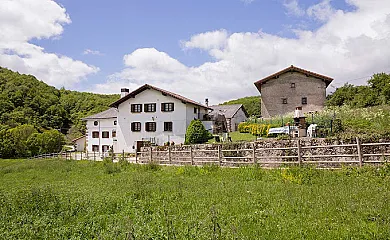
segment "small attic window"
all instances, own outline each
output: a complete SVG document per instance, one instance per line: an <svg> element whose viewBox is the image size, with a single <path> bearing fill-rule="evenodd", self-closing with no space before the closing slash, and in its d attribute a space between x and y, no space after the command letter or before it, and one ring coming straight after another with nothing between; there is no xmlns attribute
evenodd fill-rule
<svg viewBox="0 0 390 240"><path fill-rule="evenodd" d="M295 83L291 83L291 88L295 88Z"/></svg>
<svg viewBox="0 0 390 240"><path fill-rule="evenodd" d="M288 102L287 103L287 98L282 98L282 104L287 104Z"/></svg>
<svg viewBox="0 0 390 240"><path fill-rule="evenodd" d="M98 125L98 121L94 121L94 126L97 126Z"/></svg>

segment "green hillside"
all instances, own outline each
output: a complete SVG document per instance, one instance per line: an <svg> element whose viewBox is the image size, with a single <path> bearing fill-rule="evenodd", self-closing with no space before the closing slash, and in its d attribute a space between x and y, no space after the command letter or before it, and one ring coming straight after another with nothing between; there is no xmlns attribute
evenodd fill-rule
<svg viewBox="0 0 390 240"><path fill-rule="evenodd" d="M256 115L254 116L260 116L261 114L261 101L260 96L250 96L248 97L240 98L235 100L231 100L223 103L220 105L244 104L243 105L244 107L250 116Z"/></svg>
<svg viewBox="0 0 390 240"><path fill-rule="evenodd" d="M110 104L119 98L119 95L105 95L81 92L71 91L63 89L59 90L54 87L50 86L30 75L25 75L0 67L0 101L1 105L0 112L0 122L3 127L14 127L24 124L29 124L41 130L50 129L61 129L61 133L67 133L74 125L73 132L83 132L84 128L79 119L88 115L96 113L107 109Z"/></svg>
<svg viewBox="0 0 390 240"><path fill-rule="evenodd" d="M109 104L118 99L120 95L106 95L72 91L63 89L57 89L38 80L34 76L21 74L0 67L0 158L9 157L19 157L31 155L35 153L43 153L53 151L58 151L61 146L64 142L62 137L57 136L59 129L62 134L66 134L68 140L85 134L85 125L80 119L83 117L108 109ZM48 142L47 138L56 142L49 148L41 141Z"/></svg>

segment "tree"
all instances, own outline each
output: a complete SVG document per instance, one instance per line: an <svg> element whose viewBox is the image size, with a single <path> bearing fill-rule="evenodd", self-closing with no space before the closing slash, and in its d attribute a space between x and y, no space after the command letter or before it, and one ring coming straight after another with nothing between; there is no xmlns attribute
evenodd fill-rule
<svg viewBox="0 0 390 240"><path fill-rule="evenodd" d="M212 138L212 136L205 128L203 124L200 120L196 119L198 120L192 120L186 131L185 144L198 144L207 142L208 140Z"/></svg>
<svg viewBox="0 0 390 240"><path fill-rule="evenodd" d="M55 130L51 130L41 133L36 133L31 135L27 141L27 144L30 151L32 155L43 154L47 153L60 152L65 141L64 137L59 131Z"/></svg>
<svg viewBox="0 0 390 240"><path fill-rule="evenodd" d="M37 130L33 127L35 126L25 124L25 125L18 126L9 130L8 130L12 136L12 140L14 141L15 153L15 157L21 157L28 156L29 154L28 150L27 141L30 136L35 133L37 133Z"/></svg>
<svg viewBox="0 0 390 240"><path fill-rule="evenodd" d="M390 103L390 75L385 73L382 73L378 74L374 74L370 80L368 82L369 85L376 94L378 97L378 104L386 104Z"/></svg>

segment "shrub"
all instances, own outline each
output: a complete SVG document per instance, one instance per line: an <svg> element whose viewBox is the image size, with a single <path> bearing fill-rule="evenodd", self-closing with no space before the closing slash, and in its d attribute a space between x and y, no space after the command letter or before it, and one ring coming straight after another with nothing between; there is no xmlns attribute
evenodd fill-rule
<svg viewBox="0 0 390 240"><path fill-rule="evenodd" d="M261 124L257 123L243 122L238 125L238 131L241 133L250 133L253 135L263 136L267 136L269 130L271 126L270 124Z"/></svg>
<svg viewBox="0 0 390 240"><path fill-rule="evenodd" d="M213 138L212 134L208 132L205 128L203 124L200 120L192 120L190 124L187 129L185 139L185 144L191 144L204 143Z"/></svg>

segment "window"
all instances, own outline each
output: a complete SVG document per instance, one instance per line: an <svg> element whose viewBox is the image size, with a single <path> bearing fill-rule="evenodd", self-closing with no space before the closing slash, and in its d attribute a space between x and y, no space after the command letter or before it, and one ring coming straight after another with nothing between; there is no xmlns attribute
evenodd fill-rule
<svg viewBox="0 0 390 240"><path fill-rule="evenodd" d="M107 131L103 131L102 134L102 138L109 138L109 132Z"/></svg>
<svg viewBox="0 0 390 240"><path fill-rule="evenodd" d="M102 145L102 152L108 152L109 150L109 146L107 145Z"/></svg>
<svg viewBox="0 0 390 240"><path fill-rule="evenodd" d="M99 138L99 132L98 131L94 131L93 133L92 131L92 138Z"/></svg>
<svg viewBox="0 0 390 240"><path fill-rule="evenodd" d="M156 130L156 123L154 122L146 122L145 125L145 130L148 132L155 132Z"/></svg>
<svg viewBox="0 0 390 240"><path fill-rule="evenodd" d="M136 113L142 112L142 104L131 104L131 112Z"/></svg>
<svg viewBox="0 0 390 240"><path fill-rule="evenodd" d="M137 132L141 131L141 123L139 122L132 122L131 125L131 129L133 132Z"/></svg>
<svg viewBox="0 0 390 240"><path fill-rule="evenodd" d="M307 103L307 97L302 97L301 103L304 105L308 104Z"/></svg>
<svg viewBox="0 0 390 240"><path fill-rule="evenodd" d="M295 83L291 83L291 88L295 88Z"/></svg>
<svg viewBox="0 0 390 240"><path fill-rule="evenodd" d="M156 112L156 103L147 103L149 104L144 104L144 111L147 112Z"/></svg>
<svg viewBox="0 0 390 240"><path fill-rule="evenodd" d="M92 145L92 151L94 152L98 152L99 150L99 145Z"/></svg>
<svg viewBox="0 0 390 240"><path fill-rule="evenodd" d="M162 103L161 106L161 111L165 112L169 112L174 111L174 103Z"/></svg>
<svg viewBox="0 0 390 240"><path fill-rule="evenodd" d="M198 113L197 112L197 108L195 106L194 108L194 114Z"/></svg>
<svg viewBox="0 0 390 240"><path fill-rule="evenodd" d="M282 98L282 102L283 104L287 104L287 98Z"/></svg>
<svg viewBox="0 0 390 240"><path fill-rule="evenodd" d="M116 136L116 130L112 130L112 137L115 138Z"/></svg>
<svg viewBox="0 0 390 240"><path fill-rule="evenodd" d="M98 121L94 121L94 126L97 126L98 125Z"/></svg>
<svg viewBox="0 0 390 240"><path fill-rule="evenodd" d="M117 121L115 119L114 124L115 125L117 125Z"/></svg>
<svg viewBox="0 0 390 240"><path fill-rule="evenodd" d="M173 126L172 122L164 122L164 131L172 131L173 127Z"/></svg>

